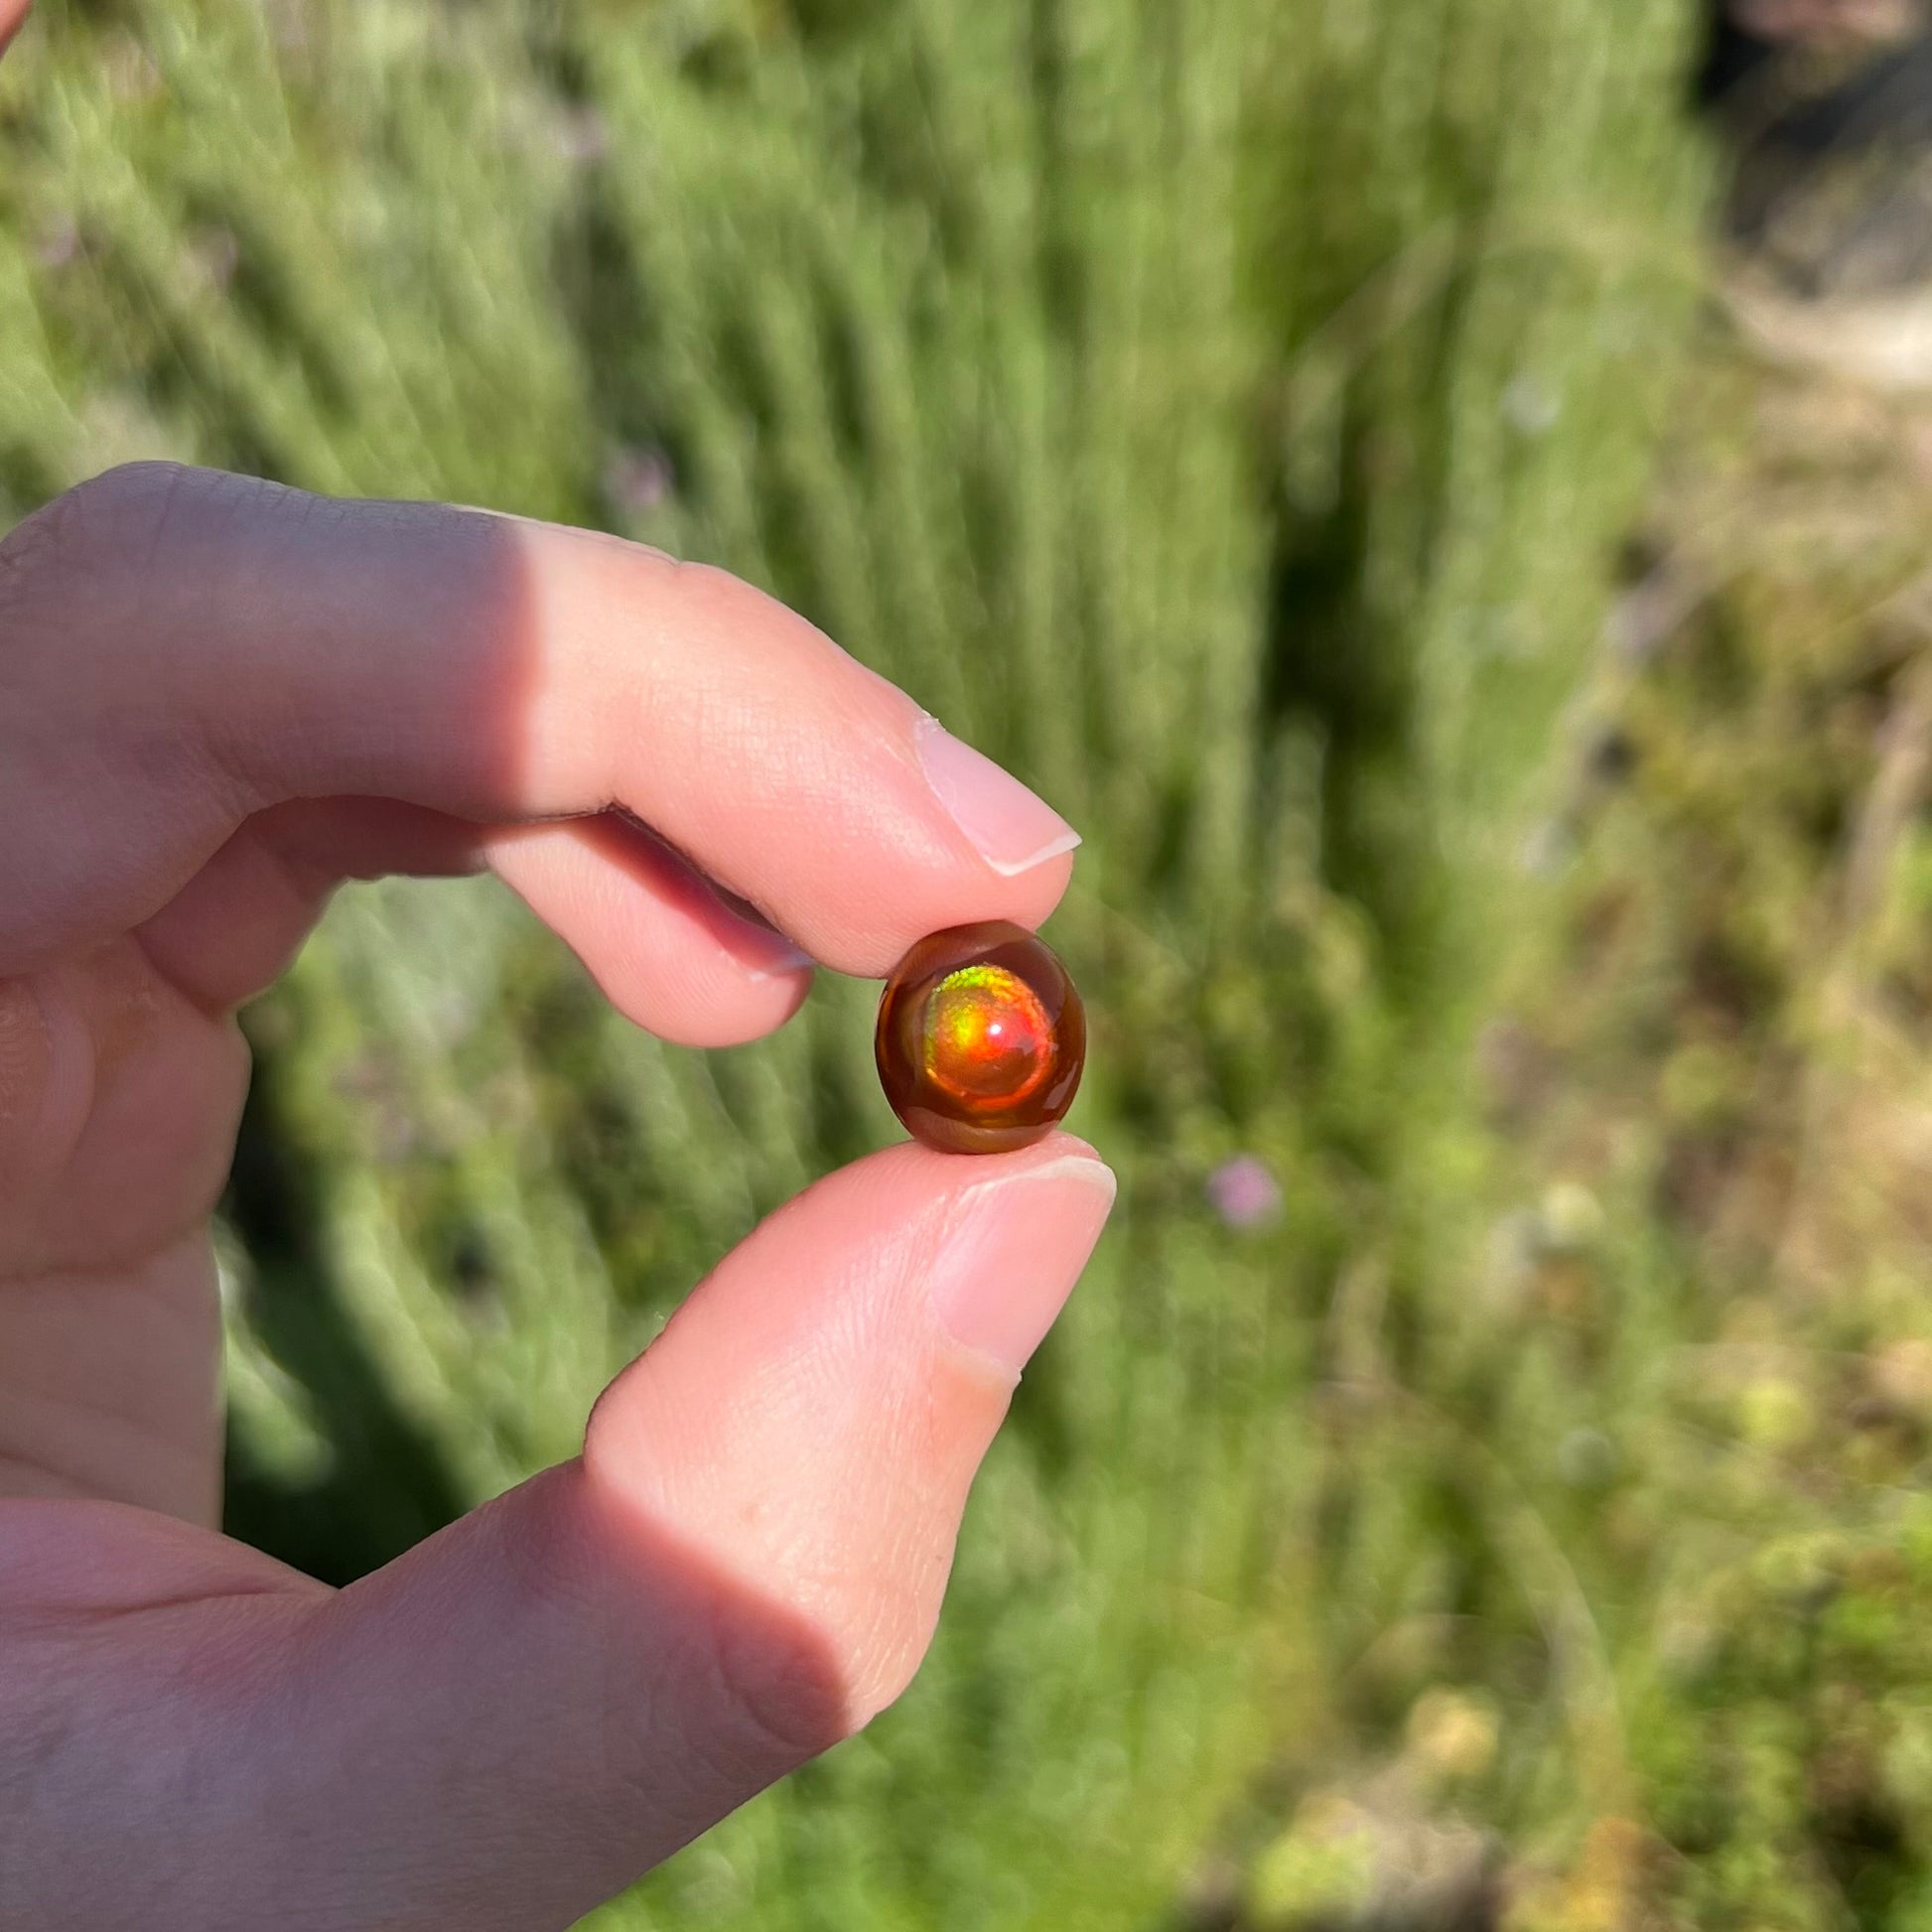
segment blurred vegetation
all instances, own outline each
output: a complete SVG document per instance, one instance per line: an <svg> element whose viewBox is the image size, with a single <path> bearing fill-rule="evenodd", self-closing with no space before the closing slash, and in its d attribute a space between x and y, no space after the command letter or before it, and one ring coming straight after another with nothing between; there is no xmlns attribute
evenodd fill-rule
<svg viewBox="0 0 1932 1932"><path fill-rule="evenodd" d="M1090 997L1096 1051L1076 1123L1123 1169L1123 1211L980 1483L936 1654L899 1708L596 1917L601 1928L1227 1928L1932 1925L1932 1516L1914 1488L1932 1439L1932 1318L1921 1305L1932 855L1923 825L1926 426L1858 394L1768 374L1695 330L1705 162L1679 111L1694 20L1673 0L666 0L514 6L506 0L47 0L0 84L0 521L117 459L172 454L339 492L442 496L613 527L759 580L1033 781L1090 835L1055 934ZM350 1577L577 1443L588 1402L727 1244L809 1178L890 1135L866 1049L871 988L829 983L772 1042L700 1056L639 1037L505 898L474 885L348 892L284 988L249 1015L259 1069L226 1217L236 1532L328 1578ZM1280 1216L1228 1226L1202 1188L1238 1153L1280 1180Z"/></svg>

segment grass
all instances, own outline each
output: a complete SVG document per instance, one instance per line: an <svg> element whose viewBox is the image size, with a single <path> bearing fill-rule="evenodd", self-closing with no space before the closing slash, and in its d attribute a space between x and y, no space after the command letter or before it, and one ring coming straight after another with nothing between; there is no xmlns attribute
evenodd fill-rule
<svg viewBox="0 0 1932 1932"><path fill-rule="evenodd" d="M1932 1722L1920 1656L1932 1546L1916 1487L1932 1423L1932 1334L1919 1311L1926 860L1912 748L1922 706L1912 445L1892 410L1762 373L1692 334L1703 162L1677 111L1689 20L1664 0L1205 0L1182 15L1149 0L664 0L647 8L121 2L46 7L0 86L0 507L11 513L120 456L172 453L330 490L438 495L600 524L723 563L773 589L1035 783L1091 834L1055 935L1088 992L1097 1044L1078 1125L1121 1165L1124 1211L979 1486L936 1654L895 1712L597 1916L619 1927L1307 1929L1333 1924L1843 1928L1931 1922ZM249 1015L260 1069L226 1213L236 1531L330 1578L349 1577L576 1443L587 1403L726 1245L809 1178L890 1135L865 1048L872 988L831 983L773 1042L708 1057L663 1049L610 1016L542 933L483 888L352 892L282 989ZM1246 1150L1283 1182L1281 1222L1243 1233L1209 1211L1204 1176Z"/></svg>

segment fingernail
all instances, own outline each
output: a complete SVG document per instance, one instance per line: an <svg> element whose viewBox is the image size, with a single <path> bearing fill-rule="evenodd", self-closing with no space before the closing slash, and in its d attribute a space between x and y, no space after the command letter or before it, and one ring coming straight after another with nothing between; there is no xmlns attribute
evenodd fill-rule
<svg viewBox="0 0 1932 1932"><path fill-rule="evenodd" d="M991 759L946 732L936 720L926 717L915 727L915 745L924 775L939 800L984 861L1000 875L1012 877L1078 846L1081 837L1049 806Z"/></svg>
<svg viewBox="0 0 1932 1932"><path fill-rule="evenodd" d="M1092 1251L1115 1198L1117 1179L1096 1158L1070 1157L972 1188L958 1203L957 1218L938 1256L932 1286L937 1317L954 1339L1018 1375L1051 1326Z"/></svg>
<svg viewBox="0 0 1932 1932"><path fill-rule="evenodd" d="M759 982L787 976L816 964L812 956L774 932L768 942L760 937L741 950L741 957L752 979Z"/></svg>
<svg viewBox="0 0 1932 1932"><path fill-rule="evenodd" d="M784 976L816 965L815 959L771 924L756 905L724 886L691 869L712 897L733 916L729 947L754 980L761 981ZM655 833L647 834L662 845ZM689 868L691 861L681 860Z"/></svg>

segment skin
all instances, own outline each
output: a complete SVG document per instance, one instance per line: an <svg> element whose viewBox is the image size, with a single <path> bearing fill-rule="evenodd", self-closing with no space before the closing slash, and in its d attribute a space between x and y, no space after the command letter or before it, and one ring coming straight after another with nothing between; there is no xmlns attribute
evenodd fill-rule
<svg viewBox="0 0 1932 1932"><path fill-rule="evenodd" d="M796 1010L816 962L878 976L925 931L987 917L1037 924L1065 889L1065 855L1007 876L981 858L919 773L916 707L790 613L731 578L606 538L445 506L332 502L216 474L141 465L83 484L0 541L0 1927L65 1932L561 1927L895 1698L928 1644L968 1484L1005 1412L1021 1358L1073 1284L1105 1212L1089 1151L1066 1138L981 1161L896 1146L814 1185L729 1255L589 1417L583 1450L345 1590L333 1591L219 1536L218 1324L208 1219L227 1168L248 1068L233 1010L278 974L342 880L492 869L572 946L624 1014L672 1039L708 1045L761 1035ZM25 9L0 0L0 46Z"/></svg>
<svg viewBox="0 0 1932 1932"><path fill-rule="evenodd" d="M1731 12L1738 26L1767 39L1809 42L1827 46L1888 41L1908 37L1916 21L1914 0L1736 0Z"/></svg>

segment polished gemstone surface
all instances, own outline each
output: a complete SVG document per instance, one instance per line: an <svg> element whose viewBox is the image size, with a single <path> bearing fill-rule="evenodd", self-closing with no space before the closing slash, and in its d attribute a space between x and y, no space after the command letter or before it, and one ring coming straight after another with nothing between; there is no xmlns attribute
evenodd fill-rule
<svg viewBox="0 0 1932 1932"><path fill-rule="evenodd" d="M1008 921L990 921L944 930L922 939L907 953L887 984L879 1012L875 1045L880 1078L897 1115L915 1137L931 1147L959 1153L995 1153L1025 1146L1042 1137L1067 1112L1078 1086L1085 1055L1085 1021L1082 1003L1058 957L1035 935Z"/></svg>

